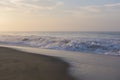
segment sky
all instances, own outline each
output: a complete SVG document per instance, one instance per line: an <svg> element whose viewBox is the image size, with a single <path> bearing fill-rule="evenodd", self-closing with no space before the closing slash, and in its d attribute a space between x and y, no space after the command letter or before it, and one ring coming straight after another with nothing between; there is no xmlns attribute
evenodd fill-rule
<svg viewBox="0 0 120 80"><path fill-rule="evenodd" d="M120 0L0 0L0 31L120 31Z"/></svg>

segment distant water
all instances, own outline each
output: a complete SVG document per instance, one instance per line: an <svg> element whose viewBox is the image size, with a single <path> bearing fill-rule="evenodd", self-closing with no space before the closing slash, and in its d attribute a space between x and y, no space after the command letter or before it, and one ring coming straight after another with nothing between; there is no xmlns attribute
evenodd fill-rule
<svg viewBox="0 0 120 80"><path fill-rule="evenodd" d="M120 55L120 32L1 32L0 35L0 43L3 44L14 45L21 46L25 46L41 48L52 49L61 50L74 51L90 53L103 54L116 55Z"/></svg>

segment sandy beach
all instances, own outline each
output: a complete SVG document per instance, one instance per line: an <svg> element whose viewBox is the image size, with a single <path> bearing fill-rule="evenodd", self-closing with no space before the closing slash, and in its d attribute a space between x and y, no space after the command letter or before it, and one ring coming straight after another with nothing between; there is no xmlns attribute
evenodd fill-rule
<svg viewBox="0 0 120 80"><path fill-rule="evenodd" d="M66 51L52 50L46 49L34 48L26 47L10 46L5 46L8 47L13 48L21 51L30 52L37 54L50 56L57 57L58 57L65 61L69 63L70 65L69 71L72 76L73 76L78 80L120 80L120 66L119 61L120 63L120 57L118 56L105 55L93 54L84 53L76 52Z"/></svg>
<svg viewBox="0 0 120 80"><path fill-rule="evenodd" d="M73 80L73 78L68 74L68 70L69 64L68 64L65 62L57 58L53 57L45 56L38 54L31 54L26 52L18 51L13 49L2 47L0 47L0 80Z"/></svg>
<svg viewBox="0 0 120 80"><path fill-rule="evenodd" d="M118 56L105 55L93 54L84 53L67 51L51 50L47 49L33 48L28 47L12 46L1 45L1 46L8 47L10 47L8 48L0 48L0 52L3 52L4 52L4 55L1 53L0 58L1 60L3 56L4 60L5 58L4 62L3 59L0 63L8 63L12 62L12 65L7 64L6 69L4 67L0 68L1 69L0 73L2 73L0 79L1 80L24 80L24 79L20 79L24 77L27 78L31 78L27 80L73 80L68 74L68 73L73 76L75 80L120 80L120 66L119 61L120 63L120 57ZM13 57L13 55L16 50L19 50L21 51L17 51ZM7 52L10 50L10 52L6 54L5 55L6 50ZM13 66L12 66L14 61L16 64ZM16 75L20 78L18 79L16 79ZM15 73L15 75L12 75L11 72ZM6 76L7 74L9 79L6 79L7 78ZM10 65L11 67L13 68L9 69ZM10 79L9 77L13 78L15 79ZM52 57L47 57L49 56L54 56ZM36 65L40 67L35 67ZM7 72L3 71L5 70L9 72ZM10 48L14 48L12 49L8 49ZM35 54L30 54L32 53L34 53ZM16 74L17 72L19 74ZM34 75L32 74L33 72L34 74ZM1 79L4 78L6 78L5 79ZM45 55L47 56L42 56ZM63 60L65 61L60 61ZM40 75L37 74L39 73ZM13 49L17 49L15 50ZM29 54L27 54L28 52ZM27 56L29 55L29 57ZM6 55L6 59L5 57ZM7 66L9 65L9 67ZM3 72L1 72L2 70ZM4 72L4 76L3 75ZM24 52L21 52L22 51ZM54 57L56 58L53 58ZM6 60L7 59L7 62ZM60 59L62 60L59 60ZM65 63L66 62L68 63ZM19 70L16 70L17 69ZM28 79L25 79L26 80Z"/></svg>

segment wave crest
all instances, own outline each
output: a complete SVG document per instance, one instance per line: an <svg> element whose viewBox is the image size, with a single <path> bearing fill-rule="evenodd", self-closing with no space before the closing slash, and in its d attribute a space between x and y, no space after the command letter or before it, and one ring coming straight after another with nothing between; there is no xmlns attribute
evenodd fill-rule
<svg viewBox="0 0 120 80"><path fill-rule="evenodd" d="M57 37L41 36L0 36L0 43L14 45L28 46L42 48L52 49L61 50L75 51L84 52L90 53L105 54L116 55L120 55L120 40L118 39L98 39L82 38L67 38Z"/></svg>

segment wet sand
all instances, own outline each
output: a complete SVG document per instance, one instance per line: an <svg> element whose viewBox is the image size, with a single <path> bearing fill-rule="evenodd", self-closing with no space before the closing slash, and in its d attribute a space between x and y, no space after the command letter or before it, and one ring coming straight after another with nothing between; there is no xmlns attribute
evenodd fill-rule
<svg viewBox="0 0 120 80"><path fill-rule="evenodd" d="M26 52L18 51L13 49L2 47L0 47L0 80L74 80L68 73L69 64L63 61L58 58L47 56L42 55L38 54L34 54L30 53L29 54Z"/></svg>
<svg viewBox="0 0 120 80"><path fill-rule="evenodd" d="M92 54L76 52L65 51L55 50L44 49L34 48L26 47L10 46L5 46L8 47L22 51L36 53L34 54L39 54L51 56L57 57L61 58L61 59L66 61L71 65L69 71L77 80L120 80L120 56L103 55L97 54Z"/></svg>

